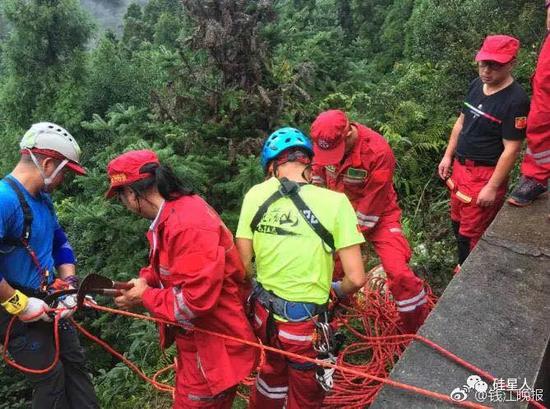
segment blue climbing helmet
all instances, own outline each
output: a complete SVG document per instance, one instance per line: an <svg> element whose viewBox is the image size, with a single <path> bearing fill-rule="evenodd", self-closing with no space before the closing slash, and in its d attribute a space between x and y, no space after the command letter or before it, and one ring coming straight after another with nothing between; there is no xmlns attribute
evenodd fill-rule
<svg viewBox="0 0 550 409"><path fill-rule="evenodd" d="M307 152L312 157L314 153L311 141L307 136L298 129L289 127L284 127L273 132L266 140L263 146L261 154L261 164L264 171L267 171L267 166L269 162L278 157L282 153L290 148L301 148Z"/></svg>

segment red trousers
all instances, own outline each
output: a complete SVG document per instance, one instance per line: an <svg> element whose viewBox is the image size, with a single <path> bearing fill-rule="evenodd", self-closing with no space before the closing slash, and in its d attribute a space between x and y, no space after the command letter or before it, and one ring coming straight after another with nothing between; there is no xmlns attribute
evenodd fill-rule
<svg viewBox="0 0 550 409"><path fill-rule="evenodd" d="M259 370L249 404L249 409L316 409L321 408L325 393L315 378L317 366L296 358L287 358L279 354L267 351L264 363ZM294 323L275 321L272 339L268 339L267 322L268 312L257 302L255 309L255 317L254 330L263 343L279 348L283 350L313 358L317 358L317 354L313 347L313 337L315 326L312 320L298 323Z"/></svg>
<svg viewBox="0 0 550 409"><path fill-rule="evenodd" d="M547 36L538 59L536 70L532 81L533 95L531 101L530 111L527 122L527 144L528 148L525 154L521 169L523 175L534 179L543 184L546 184L550 176L550 36Z"/></svg>
<svg viewBox="0 0 550 409"><path fill-rule="evenodd" d="M388 286L394 298L400 316L402 331L414 334L423 323L429 312L423 281L411 270L408 264L412 254L409 244L401 229L400 221L386 221L383 216L375 227L365 234L365 239L371 243L379 257L387 277Z"/></svg>
<svg viewBox="0 0 550 409"><path fill-rule="evenodd" d="M178 338L177 343L178 350L176 374L176 389L173 409L189 409L193 408L210 409L231 409L236 393L236 386L216 395L212 394L204 375L194 342L195 341L183 342Z"/></svg>
<svg viewBox="0 0 550 409"><path fill-rule="evenodd" d="M402 231L400 222L393 217L389 218L382 217L374 228L364 233L365 239L373 245L375 251L379 257L387 277L388 286L395 300L401 323L401 329L407 333L415 333L422 324L429 313L429 309L423 281L411 270L408 264L412 254L409 244ZM334 279L340 279L344 276L339 260L335 264Z"/></svg>
<svg viewBox="0 0 550 409"><path fill-rule="evenodd" d="M494 171L494 167L488 166L475 166L472 162L467 160L465 166L456 160L453 162L453 169L452 176L447 180L447 184L451 192L451 220L459 224L459 228L458 233L470 240L470 250L473 249L502 206L504 202L507 186L507 182L502 184L497 191L497 195L494 205L487 207L481 207L476 205L477 198L480 191L487 183L491 177Z"/></svg>

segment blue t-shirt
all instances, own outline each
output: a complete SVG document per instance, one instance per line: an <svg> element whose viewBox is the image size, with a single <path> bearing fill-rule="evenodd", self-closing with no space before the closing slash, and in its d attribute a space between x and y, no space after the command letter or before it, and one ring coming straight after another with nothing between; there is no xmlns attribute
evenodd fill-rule
<svg viewBox="0 0 550 409"><path fill-rule="evenodd" d="M60 227L49 195L42 192L36 197L32 196L19 181L10 175L9 177L17 184L23 193L33 215L31 230L30 246L36 254L41 266L51 272L49 282L53 281L54 260L52 254L54 232ZM39 289L42 279L41 274L24 247L17 247L0 244L0 273L9 284L35 289ZM16 193L5 180L0 180L0 239L6 237L16 239L21 238L24 222L23 211Z"/></svg>

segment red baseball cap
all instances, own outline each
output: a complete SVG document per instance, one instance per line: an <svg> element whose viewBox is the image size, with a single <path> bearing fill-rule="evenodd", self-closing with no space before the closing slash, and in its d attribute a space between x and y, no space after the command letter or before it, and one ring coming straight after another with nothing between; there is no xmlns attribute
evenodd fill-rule
<svg viewBox="0 0 550 409"><path fill-rule="evenodd" d="M149 173L141 173L140 170L144 165L153 163L160 165L159 159L155 152L148 150L134 150L123 154L110 161L107 167L107 171L110 182L110 186L106 194L106 198L110 198L114 195L117 188L133 183L140 180L145 179L152 175Z"/></svg>
<svg viewBox="0 0 550 409"><path fill-rule="evenodd" d="M330 110L320 113L312 124L310 134L314 144L313 148L314 152L314 163L322 166L337 164L342 160L345 150L345 135L349 125L349 121L345 113L340 110Z"/></svg>
<svg viewBox="0 0 550 409"><path fill-rule="evenodd" d="M505 35L492 35L486 37L481 48L478 52L475 58L475 61L495 61L502 64L506 64L513 60L516 56L520 47L520 43L519 40L513 37Z"/></svg>

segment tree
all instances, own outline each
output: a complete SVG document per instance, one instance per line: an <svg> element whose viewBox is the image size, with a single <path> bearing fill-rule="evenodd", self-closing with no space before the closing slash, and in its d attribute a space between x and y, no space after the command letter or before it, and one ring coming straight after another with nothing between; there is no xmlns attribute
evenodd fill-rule
<svg viewBox="0 0 550 409"><path fill-rule="evenodd" d="M350 0L338 0L337 4L339 23L345 33L345 37L348 43L350 42L354 35L353 21L353 17L351 7Z"/></svg>
<svg viewBox="0 0 550 409"><path fill-rule="evenodd" d="M206 49L212 61L221 72L223 84L227 86L238 86L249 90L261 84L265 70L264 64L268 50L260 34L260 28L261 24L272 20L274 16L271 0L254 1L220 0L181 0L191 17L195 21L197 29L192 38L191 46L196 49Z"/></svg>
<svg viewBox="0 0 550 409"><path fill-rule="evenodd" d="M448 195L434 172L469 81L476 75L472 56L487 33L505 33L517 36L523 42L515 77L527 88L544 28L544 9L529 0L153 0L128 6L122 36L107 31L96 43L87 42L93 28L75 0L3 0L0 33L0 137L7 148L0 159L0 172L9 172L18 156L17 141L33 120L53 120L65 125L81 143L89 175L66 186L63 199L56 201L59 216L77 252L81 276L94 271L123 281L133 277L147 259L147 246L143 234L149 225L102 196L108 184L104 169L111 158L129 149L152 148L220 212L229 228L235 229L244 192L264 178L258 157L265 136L280 126L295 126L306 132L318 111L335 107L346 110L351 118L381 132L393 148L398 164L394 180L403 212L403 226L413 248L413 263L440 291L450 279L453 258L452 236L447 213ZM170 397L158 394L97 347L90 346L89 360L103 407L165 409L170 407ZM102 315L97 319L86 318L86 325L151 373L170 362L172 350L164 359L156 346L153 325ZM29 389L12 371L1 369L0 374L0 409L22 409L28 406Z"/></svg>
<svg viewBox="0 0 550 409"><path fill-rule="evenodd" d="M9 36L3 46L2 63L2 84L0 90L0 109L4 124L8 123L25 128L29 123L41 119L48 113L50 120L56 120L68 126L78 122L79 118L73 118L77 110L79 93L73 91L85 77L84 52L92 27L87 17L76 0L33 0L29 1L7 0L3 6L6 19L11 29Z"/></svg>

